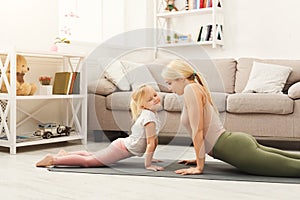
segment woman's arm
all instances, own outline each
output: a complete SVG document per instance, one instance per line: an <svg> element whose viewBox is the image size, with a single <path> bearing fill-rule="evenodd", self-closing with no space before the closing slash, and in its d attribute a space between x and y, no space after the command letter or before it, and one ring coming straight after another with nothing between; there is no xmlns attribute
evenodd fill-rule
<svg viewBox="0 0 300 200"><path fill-rule="evenodd" d="M192 138L192 131L189 121L187 110L185 106L184 106L182 110L181 118L181 122L182 124L185 128L191 138ZM177 163L181 164L190 165L195 165L197 164L195 159L191 160L182 160Z"/></svg>
<svg viewBox="0 0 300 200"><path fill-rule="evenodd" d="M203 170L204 166L205 157L204 136L203 137L204 118L203 105L205 100L205 96L201 94L201 91L198 93L195 92L192 87L188 86L185 89L184 95L184 99L186 108L187 115L189 120L188 120L192 134L191 134L195 152L196 156L196 162L197 166L194 168L176 170L175 172L179 174L201 174Z"/></svg>
<svg viewBox="0 0 300 200"><path fill-rule="evenodd" d="M154 122L150 122L145 125L146 136L147 138L147 145L145 155L145 168L148 169L156 171L160 171L165 169L162 167L157 166L153 165L152 164L153 155L158 143L157 137L155 133L155 124Z"/></svg>

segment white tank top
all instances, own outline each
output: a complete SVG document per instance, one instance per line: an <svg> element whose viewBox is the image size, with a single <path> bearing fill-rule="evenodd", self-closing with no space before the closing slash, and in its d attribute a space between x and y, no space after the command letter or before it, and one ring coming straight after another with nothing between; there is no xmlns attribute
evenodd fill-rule
<svg viewBox="0 0 300 200"><path fill-rule="evenodd" d="M204 117L205 115L204 122L204 126L203 130L204 136L205 152L208 153L212 150L215 144L220 136L225 130L221 121L218 114L212 105L207 101L206 102L204 106Z"/></svg>

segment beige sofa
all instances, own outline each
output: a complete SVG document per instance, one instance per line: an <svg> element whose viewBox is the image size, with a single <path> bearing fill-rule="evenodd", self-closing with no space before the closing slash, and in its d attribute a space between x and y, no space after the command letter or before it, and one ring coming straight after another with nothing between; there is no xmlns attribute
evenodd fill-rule
<svg viewBox="0 0 300 200"><path fill-rule="evenodd" d="M300 60L273 60L249 58L241 58L237 60L230 58L224 59L190 59L189 61L196 69L200 71L206 79L212 94L214 100L219 110L221 119L224 121L224 125L228 130L246 132L260 139L287 141L296 141L300 139L300 89L299 85L300 77ZM89 122L88 126L89 130L101 132L121 131L130 132L131 122L129 104L131 91L122 91L114 84L109 80L109 76L101 74L98 80L89 84ZM146 64L146 66L158 85L159 89L159 94L162 99L162 108L159 113L163 126L160 136L170 136L178 138L188 137L184 129L180 124L180 117L182 106L182 99L176 95L168 91L160 74L162 69L170 60L174 59L173 55L156 56L152 59L141 60L141 56L125 56L119 60L126 60L130 59L136 62ZM270 63L289 66L293 69L287 80L283 90L283 94L261 93L242 93L247 83L253 62ZM293 85L293 92L288 89Z"/></svg>

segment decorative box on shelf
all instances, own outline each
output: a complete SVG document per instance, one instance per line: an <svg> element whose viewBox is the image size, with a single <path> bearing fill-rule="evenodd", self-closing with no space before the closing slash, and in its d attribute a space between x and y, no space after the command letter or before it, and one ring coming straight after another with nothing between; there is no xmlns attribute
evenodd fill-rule
<svg viewBox="0 0 300 200"><path fill-rule="evenodd" d="M40 85L39 90L39 94L42 95L52 95L53 86L51 85Z"/></svg>

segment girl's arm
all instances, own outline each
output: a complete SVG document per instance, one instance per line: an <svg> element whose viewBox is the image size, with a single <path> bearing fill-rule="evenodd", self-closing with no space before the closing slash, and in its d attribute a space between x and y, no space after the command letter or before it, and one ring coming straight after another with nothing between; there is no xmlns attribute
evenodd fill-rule
<svg viewBox="0 0 300 200"><path fill-rule="evenodd" d="M157 145L157 137L155 133L155 124L154 122L150 122L145 125L146 136L147 138L147 145L145 155L145 168L148 169L156 171L160 171L165 169L162 167L157 166L153 165L152 164L153 155Z"/></svg>
<svg viewBox="0 0 300 200"><path fill-rule="evenodd" d="M184 94L184 98L186 109L188 115L189 123L191 129L192 135L192 139L196 156L196 162L197 166L196 167L192 167L188 169L182 169L174 171L176 172L176 173L185 175L186 174L200 174L203 172L204 166L205 156L204 137L203 133L204 121L203 103L205 100L205 96L194 92L192 87L186 87L185 90Z"/></svg>

